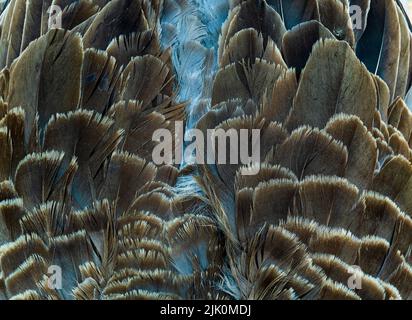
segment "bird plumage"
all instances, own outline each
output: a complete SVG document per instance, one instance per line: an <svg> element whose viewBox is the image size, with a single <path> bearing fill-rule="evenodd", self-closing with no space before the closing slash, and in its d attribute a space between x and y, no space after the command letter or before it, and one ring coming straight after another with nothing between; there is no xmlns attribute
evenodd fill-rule
<svg viewBox="0 0 412 320"><path fill-rule="evenodd" d="M392 0L239 0L206 2L199 0L80 0L11 0L2 15L0 43L0 255L0 299L411 299L412 191L412 114L405 102L411 86L411 25L400 2ZM158 143L151 138L157 129L168 129L174 137L175 121L186 121L186 129L260 130L260 163L155 165L151 154ZM62 8L62 28L48 30L49 6ZM352 24L349 5L362 8L361 29ZM62 271L62 288L50 285L50 273L57 265ZM351 288L348 282L355 266L363 288Z"/></svg>

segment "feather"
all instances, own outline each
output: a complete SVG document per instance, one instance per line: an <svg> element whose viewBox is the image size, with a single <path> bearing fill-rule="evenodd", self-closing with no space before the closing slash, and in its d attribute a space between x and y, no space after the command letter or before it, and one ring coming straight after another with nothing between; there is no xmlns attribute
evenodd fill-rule
<svg viewBox="0 0 412 320"><path fill-rule="evenodd" d="M146 182L154 179L156 172L154 166L146 163L137 157L126 154L113 154L108 167L104 185L102 187L99 193L99 198L117 202L116 209L118 213L126 212L140 190Z"/></svg>
<svg viewBox="0 0 412 320"><path fill-rule="evenodd" d="M8 179L10 175L11 171L11 169L10 165L12 161L12 143L7 131L5 128L0 128L0 145L2 152L0 156L0 180L3 181Z"/></svg>
<svg viewBox="0 0 412 320"><path fill-rule="evenodd" d="M393 0L241 0L113 0L53 0L31 1L13 0L0 7L0 62L0 299L30 300L221 299L410 299L412 225L410 193L412 170L412 116L407 104L410 99L411 24L401 3ZM209 161L197 164L190 141L179 145L191 128L204 135L204 143L211 143L210 130L236 133L238 137L247 129L246 140L195 152ZM158 129L169 130L173 154L166 154L177 164L154 164L153 152L161 143L152 139ZM50 5L58 5L62 12L62 29L49 30ZM49 286L49 270L57 266L62 272L62 289ZM231 153L242 148L258 150L258 157L244 161L238 153L230 160ZM362 282L362 290L348 288L355 264ZM351 15L360 6L361 23ZM188 159L178 164L180 151ZM256 140L252 130L260 132Z"/></svg>
<svg viewBox="0 0 412 320"><path fill-rule="evenodd" d="M25 120L25 112L20 108L14 108L8 112L2 121L4 123L6 130L2 130L6 135L5 137L3 132L3 143L7 143L5 146L5 150L9 150L8 152L9 156L11 155L10 162L6 165L4 174L10 177L12 176L14 171L17 167L19 163L23 158L25 153L24 138L25 130L24 132Z"/></svg>
<svg viewBox="0 0 412 320"><path fill-rule="evenodd" d="M357 43L362 36L367 26L367 18L369 13L371 2L371 0L350 0L350 5L349 10L351 15L357 15L353 21L355 25L356 23L356 28L354 28L355 42ZM353 8L352 10L350 9Z"/></svg>
<svg viewBox="0 0 412 320"><path fill-rule="evenodd" d="M22 38L20 51L23 52L32 41L40 37L41 33L41 21L43 6L43 1L36 1L30 0L26 2L25 18L24 21L24 25L22 33Z"/></svg>
<svg viewBox="0 0 412 320"><path fill-rule="evenodd" d="M63 3L66 1L53 0L53 5L58 6L63 9L61 16L62 23L62 28L69 30L73 29L76 26L80 25L80 24L96 14L100 8L93 1L87 0L83 0L72 2Z"/></svg>
<svg viewBox="0 0 412 320"><path fill-rule="evenodd" d="M374 177L372 189L384 195L390 196L401 208L407 212L411 212L411 208L409 204L409 201L407 196L410 185L409 180L411 176L409 162L403 156L399 155L400 156L395 156L388 160L378 174Z"/></svg>
<svg viewBox="0 0 412 320"><path fill-rule="evenodd" d="M295 26L303 22L313 20L319 20L319 6L317 1L309 0L299 1L269 0L268 3L270 5L278 12L282 19L285 25L288 30L292 29Z"/></svg>
<svg viewBox="0 0 412 320"><path fill-rule="evenodd" d="M137 100L143 102L143 108L145 108L160 94L167 94L167 88L171 78L171 72L165 63L158 58L148 55L135 58L127 65L122 73L123 83L117 99L118 101L123 100L127 101L130 100Z"/></svg>
<svg viewBox="0 0 412 320"><path fill-rule="evenodd" d="M40 204L48 201L52 195L52 193L55 188L62 170L62 163L64 154L55 152L50 152L42 154L32 154L25 157L19 164L16 170L15 180L16 190L24 199L24 204L26 208L33 208Z"/></svg>
<svg viewBox="0 0 412 320"><path fill-rule="evenodd" d="M253 99L254 101L259 102L264 93L268 88L272 87L276 80L282 76L285 71L282 66L270 64L268 62L261 60L250 66L245 65L237 66L236 64L232 64L221 70L217 73L213 88L212 97L212 106L232 98L239 98L243 100Z"/></svg>
<svg viewBox="0 0 412 320"><path fill-rule="evenodd" d="M80 102L79 105L84 109L93 110L105 115L109 107L114 99L115 89L118 84L120 76L119 72L117 72L118 67L115 59L109 56L104 52L93 49L87 49L85 52L82 70L82 82Z"/></svg>
<svg viewBox="0 0 412 320"><path fill-rule="evenodd" d="M44 146L45 150L54 150L64 152L64 163L68 163L74 155L77 159L79 170L74 181L74 187L77 192L73 195L78 206L83 207L87 206L91 200L96 199L96 184L99 178L99 172L101 172L103 163L107 160L116 147L120 140L122 132L113 130L113 123L110 119L101 117L95 114L82 110L72 113L52 117L47 126L45 131Z"/></svg>
<svg viewBox="0 0 412 320"><path fill-rule="evenodd" d="M5 54L7 59L8 38L9 38L11 23L11 22L13 15L14 6L16 5L16 0L13 0L8 3L6 10L2 13L2 17L1 21L2 23L1 38L4 42L5 41L6 46L6 50Z"/></svg>
<svg viewBox="0 0 412 320"><path fill-rule="evenodd" d="M395 100L389 108L388 115L388 124L399 130L408 143L409 143L411 139L412 129L412 113L408 108L403 100L399 98Z"/></svg>
<svg viewBox="0 0 412 320"><path fill-rule="evenodd" d="M320 265L330 279L342 285L347 285L347 279L351 277L352 273L352 267L344 263L337 258L333 256L329 255L315 255L314 260L315 264ZM374 278L364 274L360 274L359 277L362 282L362 290L357 290L356 293L364 300L385 300L385 291L382 285Z"/></svg>
<svg viewBox="0 0 412 320"><path fill-rule="evenodd" d="M271 38L278 47L280 47L283 35L286 30L279 14L264 1L247 0L240 3L239 8L232 10L236 12L233 19L229 19L230 23L227 33L222 35L222 41L223 45L227 45L229 40L239 31L243 29L252 28L263 34L263 39ZM263 45L266 46L266 39Z"/></svg>
<svg viewBox="0 0 412 320"><path fill-rule="evenodd" d="M293 106L293 101L297 91L298 87L297 76L295 71L289 69L286 73L279 78L274 84L271 96L268 97L268 100L263 100L261 114L265 119L276 122L284 123L288 116Z"/></svg>
<svg viewBox="0 0 412 320"><path fill-rule="evenodd" d="M380 1L371 1L371 5L367 21L367 26L362 36L357 43L356 53L360 59L366 66L370 72L380 76L388 84L391 95L391 101L395 98L396 81L398 73L399 62L401 49L401 37L399 19L396 4L392 1L378 0Z"/></svg>
<svg viewBox="0 0 412 320"><path fill-rule="evenodd" d="M347 287L329 280L325 283L325 285L322 289L319 295L321 300L361 300L361 298L355 293L353 291L348 289Z"/></svg>
<svg viewBox="0 0 412 320"><path fill-rule="evenodd" d="M314 174L343 176L347 164L348 158L347 148L341 143L335 140L330 136L315 129L311 129L306 127L302 127L291 133L290 137L283 142L276 151L274 162L280 166L288 168L300 179Z"/></svg>
<svg viewBox="0 0 412 320"><path fill-rule="evenodd" d="M114 125L119 130L124 130L124 137L121 144L123 150L138 155L143 158L151 159L152 155L152 151L157 142L151 140L155 130L165 128L167 129L171 127L164 115L156 111L146 114L142 111L142 104L135 101L130 101L126 103L125 101L121 101L112 106L109 113L115 122Z"/></svg>
<svg viewBox="0 0 412 320"><path fill-rule="evenodd" d="M17 198L18 194L16 192L13 182L10 180L2 180L4 181L0 183L0 201L2 201Z"/></svg>
<svg viewBox="0 0 412 320"><path fill-rule="evenodd" d="M95 254L85 231L51 238L49 251L54 253L50 262L53 265L60 266L62 278L62 288L67 287L75 287L78 282L79 266L88 261L93 261ZM68 298L68 293L63 292L61 293L63 298Z"/></svg>
<svg viewBox="0 0 412 320"><path fill-rule="evenodd" d="M361 189L365 189L371 184L377 160L376 143L372 136L363 125L359 118L354 116L350 117L345 115L337 115L329 121L325 129L333 138L342 142L347 147L348 153L348 159L345 176L349 180L355 184Z"/></svg>
<svg viewBox="0 0 412 320"><path fill-rule="evenodd" d="M252 29L244 29L235 34L230 40L224 52L220 62L221 66L225 66L235 62L240 62L243 60L254 62L256 59L260 59L282 65L286 68L286 66L279 50L272 40L268 40L266 47L263 46L263 39L262 35L259 35L256 30L251 28Z"/></svg>
<svg viewBox="0 0 412 320"><path fill-rule="evenodd" d="M373 275L378 275L381 267L388 253L390 247L390 243L378 237L373 237L369 236L362 239L362 243L359 250L359 264L366 274Z"/></svg>
<svg viewBox="0 0 412 320"><path fill-rule="evenodd" d="M335 37L339 40L344 40L352 47L354 46L355 38L352 27L352 23L349 14L347 4L345 1L337 0L318 0L319 8L320 20L324 26L328 28Z"/></svg>
<svg viewBox="0 0 412 320"><path fill-rule="evenodd" d="M12 296L24 291L29 290L35 287L37 283L42 279L43 275L47 273L47 264L45 260L41 257L33 255L27 259L20 265L18 266L16 270L5 278L5 284L8 294Z"/></svg>
<svg viewBox="0 0 412 320"><path fill-rule="evenodd" d="M294 211L305 218L312 219L326 226L330 225L335 227L342 226L348 227L351 221L349 216L357 199L358 191L356 187L347 183L345 180L334 177L325 177L314 176L306 178L302 183L300 187L297 201L297 205ZM327 199L327 201L321 201L320 199ZM322 198L317 196L322 193Z"/></svg>
<svg viewBox="0 0 412 320"><path fill-rule="evenodd" d="M25 0L15 0L12 12L9 8L8 14L12 14L12 18L10 20L11 25L10 26L10 30L7 36L8 46L6 65L9 66L20 53L20 51L22 40L22 30L23 28L26 9ZM17 30L17 32L13 31Z"/></svg>
<svg viewBox="0 0 412 320"><path fill-rule="evenodd" d="M410 57L411 53L410 34L410 30L407 21L408 18L402 15L401 8L397 7L400 27L400 55L397 76L394 97L404 97L406 93L408 77L409 77L408 72L410 68Z"/></svg>
<svg viewBox="0 0 412 320"><path fill-rule="evenodd" d="M201 290L213 290L212 287L208 288L217 279L218 275L216 267L220 265L223 258L224 249L219 243L219 239L215 225L212 220L199 216L194 219L188 216L172 220L168 226L168 235L171 240L172 252L172 263L179 274L184 275L188 275L193 274L195 276L194 283L196 290L192 294L194 298L201 293Z"/></svg>
<svg viewBox="0 0 412 320"><path fill-rule="evenodd" d="M148 30L140 33L134 33L127 35L121 35L110 43L107 48L107 53L115 58L117 63L119 67L126 67L132 58L136 56L140 56L149 55L157 57L160 56L161 52L159 40L157 34L152 30Z"/></svg>
<svg viewBox="0 0 412 320"><path fill-rule="evenodd" d="M297 68L298 75L305 66L310 55L314 44L321 39L335 39L335 36L326 28L320 23L316 21L308 21L310 22L305 22L296 26L292 29L286 32L283 38L282 45L282 50L285 56L285 60L289 67Z"/></svg>
<svg viewBox="0 0 412 320"><path fill-rule="evenodd" d="M95 17L85 33L83 39L84 46L87 48L92 48L105 50L112 40L121 35L126 35L135 32L141 32L150 29L144 13L141 1L137 0L115 0L108 3Z"/></svg>
<svg viewBox="0 0 412 320"><path fill-rule="evenodd" d="M2 222L2 226L6 229L2 231L2 236L6 236L6 239L2 239L1 244L11 240L13 241L20 235L21 231L19 223L20 219L24 216L25 210L23 204L22 199L13 199L11 200L5 200L0 202L0 213Z"/></svg>
<svg viewBox="0 0 412 320"><path fill-rule="evenodd" d="M380 114L384 121L387 121L388 114L388 110L390 103L390 93L389 88L385 82L379 77L375 75L374 79L377 93L377 98L378 102L377 109L379 110Z"/></svg>
<svg viewBox="0 0 412 320"><path fill-rule="evenodd" d="M44 36L33 42L29 46L18 60L11 66L10 77L10 83L11 89L8 96L8 101L10 108L21 106L25 111L26 116L25 123L25 138L27 143L28 139L34 119L37 113L39 114L39 125L43 129L52 114L74 110L78 105L80 90L81 67L83 59L83 55L81 41L79 37L63 30L52 30Z"/></svg>
<svg viewBox="0 0 412 320"><path fill-rule="evenodd" d="M287 127L292 130L299 125L306 124L322 128L333 115L340 112L357 115L369 129L372 124L372 119L371 115L376 105L376 92L372 77L366 69L357 59L354 53L346 43L332 40L323 40L316 45L301 76L299 87L294 101L294 105L287 121ZM330 62L334 60L332 69ZM308 103L310 106L309 111L307 107ZM313 87L316 82L316 88Z"/></svg>

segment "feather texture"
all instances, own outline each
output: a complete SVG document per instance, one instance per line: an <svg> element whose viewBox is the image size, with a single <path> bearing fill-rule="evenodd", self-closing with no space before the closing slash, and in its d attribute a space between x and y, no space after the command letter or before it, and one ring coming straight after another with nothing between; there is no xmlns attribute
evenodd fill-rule
<svg viewBox="0 0 412 320"><path fill-rule="evenodd" d="M161 0L79 0L12 0L0 6L0 181L0 299L70 299L85 300L126 299L412 299L412 218L412 114L406 102L411 99L411 24L402 5L396 0L266 0ZM172 150L186 154L190 147L188 141L179 149L185 133L178 131L182 121L185 132L205 135L204 144L213 142L209 130L237 133L259 131L258 142L249 134L235 145L193 152L181 163L156 163L152 153L163 142L152 138L159 129L170 133ZM244 146L258 147L259 158L244 163L239 153L228 164L217 161ZM49 30L50 5L62 8L62 27ZM363 288L352 288L348 282L355 266ZM361 27L352 20L350 5L361 8ZM61 283L50 283L52 270L61 270ZM213 162L196 163L198 152L209 159L211 152Z"/></svg>

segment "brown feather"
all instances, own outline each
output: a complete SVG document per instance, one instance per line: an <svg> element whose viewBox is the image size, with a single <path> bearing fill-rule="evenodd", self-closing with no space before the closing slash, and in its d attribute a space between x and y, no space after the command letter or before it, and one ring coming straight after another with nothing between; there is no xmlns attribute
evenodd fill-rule
<svg viewBox="0 0 412 320"><path fill-rule="evenodd" d="M371 76L364 66L358 61L355 55L346 43L330 40L323 40L315 46L302 75L292 111L287 122L288 129L293 129L300 125L305 124L322 128L333 115L340 112L357 115L363 122L367 128L371 128L373 111L377 105L375 85Z"/></svg>
<svg viewBox="0 0 412 320"><path fill-rule="evenodd" d="M44 36L31 43L25 51L11 67L10 76L10 83L11 89L8 98L9 107L16 107L20 106L25 110L26 114L25 134L27 142L36 113L39 112L39 123L42 129L52 115L59 112L66 112L74 109L78 106L80 90L80 86L81 68L83 57L81 41L79 37L63 30L55 30L51 31Z"/></svg>
<svg viewBox="0 0 412 320"><path fill-rule="evenodd" d="M335 39L335 36L324 26L318 21L314 20L302 23L285 33L282 42L282 51L285 56L285 60L289 67L296 68L298 75L300 75L301 71L305 66L310 56L314 44L321 39Z"/></svg>

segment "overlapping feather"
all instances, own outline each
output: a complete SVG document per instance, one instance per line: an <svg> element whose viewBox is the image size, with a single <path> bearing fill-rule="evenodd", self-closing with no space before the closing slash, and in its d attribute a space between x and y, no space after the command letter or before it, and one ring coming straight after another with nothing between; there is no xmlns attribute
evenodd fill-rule
<svg viewBox="0 0 412 320"><path fill-rule="evenodd" d="M11 0L1 16L0 61L0 299L411 299L412 189L412 114L405 102L411 87L411 25L397 0L322 0L237 0L229 1L171 0L157 1L135 0L53 0L31 1ZM174 130L174 123L185 119L188 112L187 129L260 129L260 162L248 166L220 164L191 166L181 169L169 165L155 166L150 158L156 143L151 138L156 129ZM62 28L48 30L48 11L50 4L62 7ZM56 265L62 269L62 288L51 287L47 277ZM362 28L354 27L349 12L351 4L362 8ZM363 289L351 289L348 284L355 265L359 270ZM201 193L186 190L196 183Z"/></svg>

